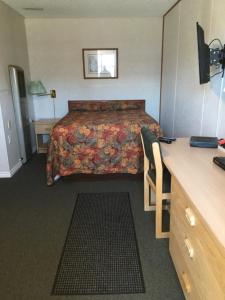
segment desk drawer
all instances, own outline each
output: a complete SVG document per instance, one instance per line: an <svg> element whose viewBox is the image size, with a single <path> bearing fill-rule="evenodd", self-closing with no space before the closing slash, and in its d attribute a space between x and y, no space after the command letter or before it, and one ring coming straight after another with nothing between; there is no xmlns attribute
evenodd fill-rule
<svg viewBox="0 0 225 300"><path fill-rule="evenodd" d="M172 188L173 192L173 196L171 206L171 230L176 237L179 246L189 270L193 274L192 276L198 284L198 290L200 295L200 299L213 299L216 295L216 299L225 299L225 260L224 253L221 248L222 246L218 244L213 235L208 229L205 223L177 182L173 180Z"/></svg>
<svg viewBox="0 0 225 300"><path fill-rule="evenodd" d="M191 300L199 300L201 299L199 295L198 294L196 286L191 274L186 264L181 250L174 234L171 231L170 235L170 239L169 248L176 270L179 279L186 299Z"/></svg>
<svg viewBox="0 0 225 300"><path fill-rule="evenodd" d="M171 226L172 232L176 237L177 243L179 247L186 265L196 285L200 299L209 300L214 299L215 295L217 300L225 299L225 295L222 289L219 284L218 279L213 269L213 267L199 244L197 239L193 236L188 234L186 229L173 215L177 213L174 209L171 213Z"/></svg>

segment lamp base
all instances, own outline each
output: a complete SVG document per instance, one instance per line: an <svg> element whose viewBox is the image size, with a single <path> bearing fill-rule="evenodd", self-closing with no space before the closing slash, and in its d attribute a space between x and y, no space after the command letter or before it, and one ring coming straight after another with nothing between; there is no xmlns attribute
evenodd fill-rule
<svg viewBox="0 0 225 300"><path fill-rule="evenodd" d="M56 90L50 90L50 94L51 98L56 98Z"/></svg>

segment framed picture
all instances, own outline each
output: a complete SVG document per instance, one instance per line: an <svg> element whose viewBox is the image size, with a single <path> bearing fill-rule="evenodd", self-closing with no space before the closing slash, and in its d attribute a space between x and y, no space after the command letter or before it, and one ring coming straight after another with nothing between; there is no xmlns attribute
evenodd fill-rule
<svg viewBox="0 0 225 300"><path fill-rule="evenodd" d="M83 65L84 79L114 79L118 78L118 48L104 48L94 49L88 48L90 49L82 49L83 61Z"/></svg>

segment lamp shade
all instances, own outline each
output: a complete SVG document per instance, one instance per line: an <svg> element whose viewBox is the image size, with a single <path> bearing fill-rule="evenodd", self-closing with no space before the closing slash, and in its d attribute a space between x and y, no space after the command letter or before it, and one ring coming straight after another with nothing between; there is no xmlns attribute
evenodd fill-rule
<svg viewBox="0 0 225 300"><path fill-rule="evenodd" d="M47 92L44 86L41 81L31 81L29 84L28 89L30 94L33 95L43 94L47 94Z"/></svg>

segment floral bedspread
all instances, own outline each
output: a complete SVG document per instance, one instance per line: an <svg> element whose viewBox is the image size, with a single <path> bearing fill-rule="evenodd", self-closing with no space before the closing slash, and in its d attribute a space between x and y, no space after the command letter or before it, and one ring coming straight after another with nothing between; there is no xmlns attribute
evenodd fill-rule
<svg viewBox="0 0 225 300"><path fill-rule="evenodd" d="M52 130L48 152L47 161L47 185L53 185L55 175L65 176L77 173L90 173L95 174L118 173L126 173L135 174L143 171L143 154L140 136L140 130L142 126L146 126L150 128L157 137L161 134L160 126L156 121L142 110L119 110L117 111L89 111L83 112L71 111L62 119L56 124Z"/></svg>

